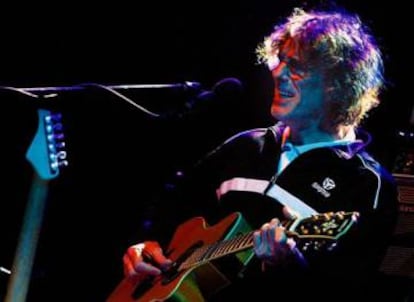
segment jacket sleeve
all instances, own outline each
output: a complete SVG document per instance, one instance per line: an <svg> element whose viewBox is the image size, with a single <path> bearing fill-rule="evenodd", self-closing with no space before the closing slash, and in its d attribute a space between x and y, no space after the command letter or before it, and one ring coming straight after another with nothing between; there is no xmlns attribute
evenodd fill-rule
<svg viewBox="0 0 414 302"><path fill-rule="evenodd" d="M331 251L317 250L319 251L310 250L303 253L308 263L308 271L304 274L309 274L308 277L313 280L323 281L332 292L337 292L347 288L350 290L362 289L367 290L371 287L370 292L379 292L379 289L371 288L380 281L382 277L379 270L386 251L392 239L398 213L398 197L396 185L393 181L386 177L382 177L381 182L381 188L378 194L378 202L375 208L364 205L359 208L360 216L355 226L342 237L338 240L338 245Z"/></svg>
<svg viewBox="0 0 414 302"><path fill-rule="evenodd" d="M230 159L234 158L234 153L246 139L243 135L235 135L212 150L194 164L180 171L176 171L165 183L158 194L155 196L150 209L151 223L151 227L147 231L146 238L151 238L158 241L164 246L168 244L178 226L187 220L196 216L203 216L208 223L213 224L220 219L220 208L216 194L216 190L221 180L220 175L225 166L233 164Z"/></svg>

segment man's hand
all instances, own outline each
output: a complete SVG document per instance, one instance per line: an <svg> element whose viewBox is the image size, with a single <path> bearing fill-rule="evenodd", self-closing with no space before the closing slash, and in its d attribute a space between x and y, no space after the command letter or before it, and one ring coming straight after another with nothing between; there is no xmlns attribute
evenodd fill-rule
<svg viewBox="0 0 414 302"><path fill-rule="evenodd" d="M264 264L276 265L285 264L292 260L296 261L301 265L306 265L306 261L300 251L296 247L296 243L293 238L289 238L286 234L286 231L279 219L275 218L269 222L262 225L261 229L254 232L253 237L254 250L257 257L262 260ZM287 207L283 207L283 213L286 219L293 220L299 218L298 214Z"/></svg>
<svg viewBox="0 0 414 302"><path fill-rule="evenodd" d="M172 261L165 257L161 248L157 242L153 241L146 241L129 247L123 257L123 261L124 275L128 277L134 277L134 279L142 280L148 276L156 276L161 274L162 270L167 269L171 265Z"/></svg>
<svg viewBox="0 0 414 302"><path fill-rule="evenodd" d="M273 218L270 222L263 224L260 230L255 231L253 235L254 241L254 251L258 258L270 264L278 264L284 262L289 255L293 254L292 252L295 247L296 243L292 238L288 238L286 234L285 229L277 218Z"/></svg>

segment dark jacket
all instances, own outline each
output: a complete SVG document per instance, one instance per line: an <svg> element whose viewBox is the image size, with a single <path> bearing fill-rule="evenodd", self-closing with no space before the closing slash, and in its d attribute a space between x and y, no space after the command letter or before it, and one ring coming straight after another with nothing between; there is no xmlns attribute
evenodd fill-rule
<svg viewBox="0 0 414 302"><path fill-rule="evenodd" d="M378 269L394 229L397 216L397 194L396 185L391 175L366 152L365 148L369 141L369 135L359 130L356 141L344 146L317 148L301 154L279 175L275 175L281 151L281 135L284 125L280 123L273 127L246 131L236 135L225 142L197 164L195 169L187 175L177 197L182 208L178 211L193 216L201 215L206 218L211 224L215 224L230 213L236 211L241 212L253 229L259 228L264 223L275 217L284 218L281 211L282 206L277 199L266 195L267 191L273 183L289 192L319 213L343 211L356 211L360 214L357 224L339 239L337 246L331 251L323 250L302 250L308 264L307 268L286 265L282 268L267 268L264 273L259 268L257 259L253 259L246 270L243 278L234 283L245 284L240 287L233 286L223 292L229 297L243 292L239 290L249 288L253 280L259 280L261 294L274 292L274 285L279 283L281 287L303 288L304 292L323 289L322 294L342 292L341 296L345 299L344 290L349 294L358 289L367 290L366 283L375 284ZM267 184L263 190L241 185L239 181Z"/></svg>

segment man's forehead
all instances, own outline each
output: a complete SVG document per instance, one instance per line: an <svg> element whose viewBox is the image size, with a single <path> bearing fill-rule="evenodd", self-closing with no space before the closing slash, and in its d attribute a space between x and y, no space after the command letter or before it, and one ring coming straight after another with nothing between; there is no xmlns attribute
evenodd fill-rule
<svg viewBox="0 0 414 302"><path fill-rule="evenodd" d="M299 59L298 45L297 41L293 38L290 37L285 40L281 44L276 54L269 59L267 63L269 70L272 70L276 68L280 63L282 61L286 58L294 58Z"/></svg>
<svg viewBox="0 0 414 302"><path fill-rule="evenodd" d="M295 38L289 37L282 43L279 49L279 56L283 56L292 57L298 56L298 43Z"/></svg>

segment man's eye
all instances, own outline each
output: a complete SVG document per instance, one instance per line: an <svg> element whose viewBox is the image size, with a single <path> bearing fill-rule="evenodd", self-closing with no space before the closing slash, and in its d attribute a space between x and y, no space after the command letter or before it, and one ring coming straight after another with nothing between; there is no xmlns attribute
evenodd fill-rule
<svg viewBox="0 0 414 302"><path fill-rule="evenodd" d="M306 71L305 69L299 62L295 61L290 61L289 63L289 67L292 73L296 74L300 76L304 76L306 75Z"/></svg>
<svg viewBox="0 0 414 302"><path fill-rule="evenodd" d="M300 65L297 61L292 60L289 62L289 66L291 69L292 70L298 71L301 70Z"/></svg>

